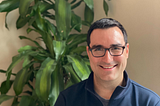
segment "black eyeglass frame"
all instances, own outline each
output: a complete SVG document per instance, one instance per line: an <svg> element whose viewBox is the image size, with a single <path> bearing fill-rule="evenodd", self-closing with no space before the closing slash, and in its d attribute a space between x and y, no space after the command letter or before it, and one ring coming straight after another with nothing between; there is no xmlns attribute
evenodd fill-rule
<svg viewBox="0 0 160 106"><path fill-rule="evenodd" d="M97 57L103 57L106 53L107 49L108 50L111 56L121 56L123 53L126 46L127 45L124 46L116 46L118 47L122 47L122 49L123 49L121 54L119 55L112 55L110 51L110 49L113 47L108 48L104 48L105 50L104 55L100 56L94 56L92 50L94 49L90 48L90 45L89 48L90 52L91 50L92 56Z"/></svg>

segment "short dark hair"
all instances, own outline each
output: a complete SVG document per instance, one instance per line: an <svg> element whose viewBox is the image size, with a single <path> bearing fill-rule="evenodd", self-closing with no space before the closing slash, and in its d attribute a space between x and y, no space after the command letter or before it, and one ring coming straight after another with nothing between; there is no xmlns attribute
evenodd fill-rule
<svg viewBox="0 0 160 106"><path fill-rule="evenodd" d="M124 38L125 44L127 44L127 33L123 26L117 21L111 18L104 18L102 19L101 19L93 23L90 27L88 31L87 38L87 44L89 47L90 43L90 36L93 30L96 29L105 29L113 27L117 27L122 31Z"/></svg>

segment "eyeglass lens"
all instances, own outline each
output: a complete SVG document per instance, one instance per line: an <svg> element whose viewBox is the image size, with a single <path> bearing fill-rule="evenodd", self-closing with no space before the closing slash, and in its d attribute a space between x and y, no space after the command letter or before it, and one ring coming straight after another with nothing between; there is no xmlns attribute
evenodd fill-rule
<svg viewBox="0 0 160 106"><path fill-rule="evenodd" d="M125 47L123 46L116 46L118 47L114 47L106 48L107 49L100 47L91 49L92 55L96 57L100 57L104 56L107 50L108 50L111 55L114 56L118 56L122 54Z"/></svg>

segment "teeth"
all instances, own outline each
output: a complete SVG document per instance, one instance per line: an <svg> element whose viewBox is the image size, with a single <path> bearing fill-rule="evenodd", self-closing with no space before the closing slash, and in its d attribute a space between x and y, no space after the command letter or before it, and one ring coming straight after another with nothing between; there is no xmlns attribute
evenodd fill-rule
<svg viewBox="0 0 160 106"><path fill-rule="evenodd" d="M108 67L102 67L105 68L109 69L114 67L115 66L112 66Z"/></svg>

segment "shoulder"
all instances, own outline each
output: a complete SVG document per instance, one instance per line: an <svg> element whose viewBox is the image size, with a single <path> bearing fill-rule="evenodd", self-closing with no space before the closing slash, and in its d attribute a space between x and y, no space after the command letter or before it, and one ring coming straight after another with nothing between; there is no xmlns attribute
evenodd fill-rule
<svg viewBox="0 0 160 106"><path fill-rule="evenodd" d="M160 100L160 97L157 95L159 94L157 94L151 90L145 87L130 79L131 84L132 88L133 90L134 88L135 93L141 97L143 94L143 97L148 98L153 98L159 100Z"/></svg>

